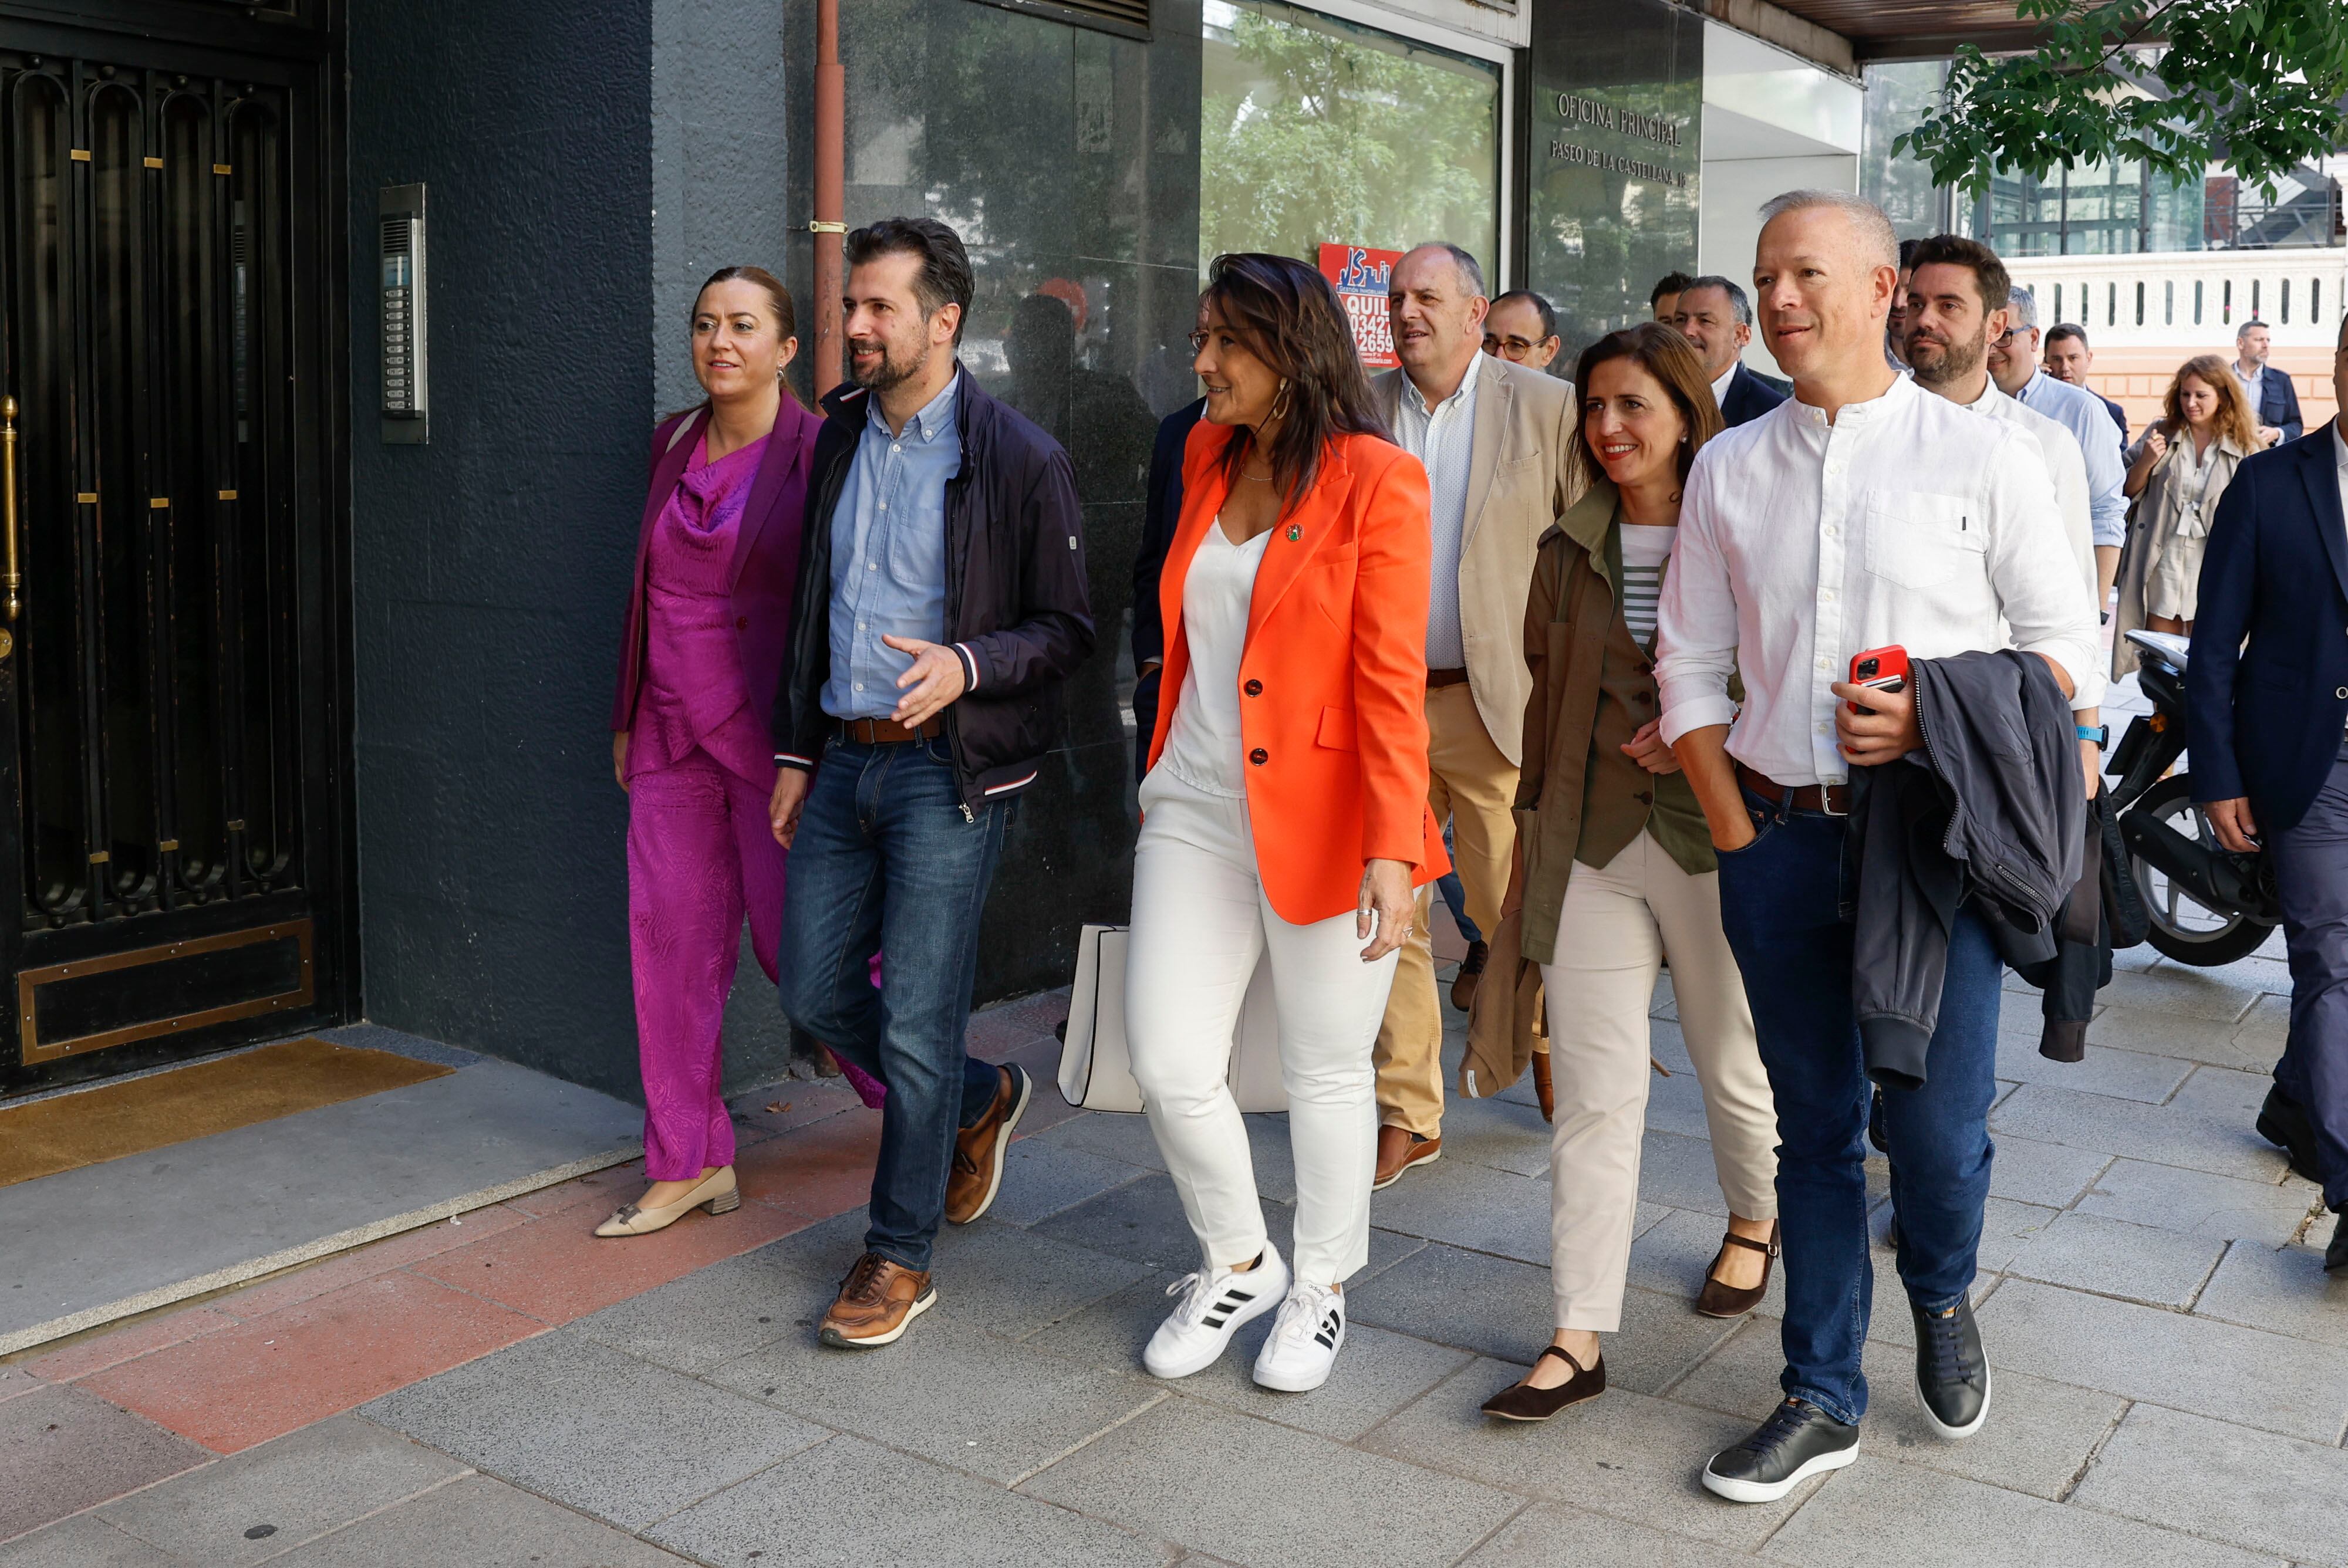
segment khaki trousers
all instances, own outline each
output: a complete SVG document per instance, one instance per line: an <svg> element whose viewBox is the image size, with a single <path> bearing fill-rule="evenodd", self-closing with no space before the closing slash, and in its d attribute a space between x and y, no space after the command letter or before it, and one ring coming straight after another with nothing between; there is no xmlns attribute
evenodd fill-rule
<svg viewBox="0 0 2348 1568"><path fill-rule="evenodd" d="M1464 888L1469 918L1487 935L1498 928L1514 843L1513 806L1519 772L1493 743L1476 708L1470 688L1465 682L1427 691L1425 710L1430 734L1430 805L1438 823L1449 818L1454 824L1454 861ZM1419 890L1413 931L1404 948L1375 1046L1379 1122L1429 1137L1439 1136L1445 1092L1441 1056L1443 1020L1434 970L1429 927L1431 884Z"/></svg>
<svg viewBox="0 0 2348 1568"><path fill-rule="evenodd" d="M1638 1199L1645 1110L1651 1083L1649 1009L1661 959L1668 952L1681 1027L1703 1092L1717 1179L1730 1212L1746 1219L1776 1217L1776 1124L1770 1085L1759 1054L1742 978L1722 929L1718 874L1687 875L1650 834L1643 833L1603 869L1574 865L1561 909L1553 963L1542 966L1551 1030L1550 1061L1556 1100L1552 1150L1552 1278L1558 1327L1600 1332L1618 1330Z"/></svg>

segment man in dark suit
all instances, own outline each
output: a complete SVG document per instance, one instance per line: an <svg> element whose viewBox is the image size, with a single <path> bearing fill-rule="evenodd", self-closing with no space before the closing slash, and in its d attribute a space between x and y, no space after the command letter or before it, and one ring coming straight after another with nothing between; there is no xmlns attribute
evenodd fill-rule
<svg viewBox="0 0 2348 1568"><path fill-rule="evenodd" d="M1159 591L1160 578L1179 519L1183 496L1183 452L1190 433L1202 415L1206 401L1201 398L1167 416L1159 425L1148 476L1142 536L1133 571L1133 616L1132 651L1137 678L1132 702L1137 724L1136 779L1145 773L1159 702L1160 673L1164 654Z"/></svg>
<svg viewBox="0 0 2348 1568"><path fill-rule="evenodd" d="M2287 1043L2257 1129L2289 1153L2293 1170L2322 1184L2326 1205L2341 1216L2324 1258L2327 1271L2348 1270L2348 448L2338 419L2314 435L2244 460L2218 507L2204 553L2187 681L2188 743L2194 790L2221 843L2239 853L2261 848L2273 863L2293 984ZM2348 323L2343 323L2333 375L2341 404L2348 406Z"/></svg>
<svg viewBox="0 0 2348 1568"><path fill-rule="evenodd" d="M2300 439L2304 427L2294 386L2289 375L2268 364L2271 338L2267 324L2253 318L2238 330L2238 355L2231 368L2260 425L2260 439L2270 446Z"/></svg>
<svg viewBox="0 0 2348 1568"><path fill-rule="evenodd" d="M1733 427L1760 417L1789 396L1790 385L1756 373L1743 364L1741 354L1751 341L1753 314L1746 291L1725 276L1709 275L1694 279L1681 292L1671 323L1697 349L1725 424Z"/></svg>
<svg viewBox="0 0 2348 1568"><path fill-rule="evenodd" d="M2043 343L2044 369L2055 379L2094 393L2118 427L2122 447L2127 446L2128 427L2126 413L2118 404L2095 391L2086 381L2094 358L2085 329L2075 323L2059 323L2047 331Z"/></svg>

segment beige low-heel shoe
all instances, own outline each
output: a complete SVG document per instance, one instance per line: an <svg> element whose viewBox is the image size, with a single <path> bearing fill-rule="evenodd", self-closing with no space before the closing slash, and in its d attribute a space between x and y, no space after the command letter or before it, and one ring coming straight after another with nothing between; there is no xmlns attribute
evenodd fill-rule
<svg viewBox="0 0 2348 1568"><path fill-rule="evenodd" d="M623 1205L592 1233L599 1237L622 1237L644 1235L664 1229L696 1206L716 1216L739 1208L740 1197L733 1167L727 1165L711 1173L673 1204L644 1208L633 1203Z"/></svg>

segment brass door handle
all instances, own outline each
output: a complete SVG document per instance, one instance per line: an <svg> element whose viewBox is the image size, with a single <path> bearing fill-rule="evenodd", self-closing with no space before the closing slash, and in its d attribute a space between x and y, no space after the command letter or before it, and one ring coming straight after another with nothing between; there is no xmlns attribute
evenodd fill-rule
<svg viewBox="0 0 2348 1568"><path fill-rule="evenodd" d="M0 574L0 587L5 587L5 618L12 622L19 617L21 577L18 554L17 449L18 439L15 422L20 405L14 396L0 398L0 419L5 419L5 428L0 428L0 485L5 485L5 504L0 509L5 515L5 571Z"/></svg>

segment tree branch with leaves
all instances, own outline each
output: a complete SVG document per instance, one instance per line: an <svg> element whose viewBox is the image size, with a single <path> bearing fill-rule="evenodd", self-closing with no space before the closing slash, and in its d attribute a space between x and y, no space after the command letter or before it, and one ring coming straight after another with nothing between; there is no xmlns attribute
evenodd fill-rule
<svg viewBox="0 0 2348 1568"><path fill-rule="evenodd" d="M1928 162L1935 181L1979 196L1998 172L2019 172L2042 180L2055 168L2137 162L2178 182L2197 182L2219 162L2269 194L2294 168L2331 155L2341 144L2348 85L2348 4L2336 0L2017 0L2017 19L2040 28L2034 53L1993 58L1970 44L1959 49L1951 67L1943 103L1895 141L1893 150Z"/></svg>

